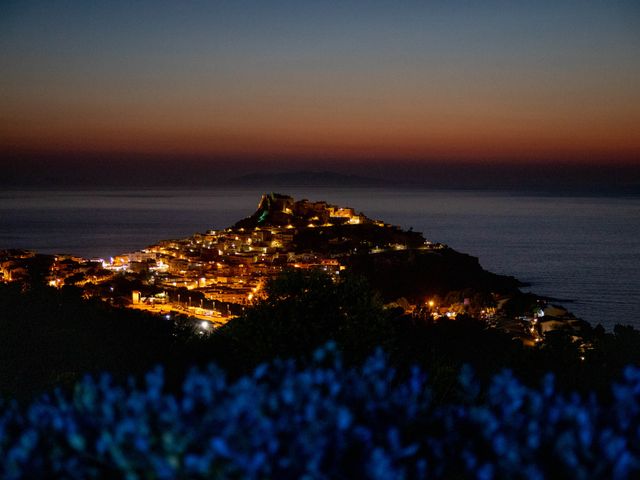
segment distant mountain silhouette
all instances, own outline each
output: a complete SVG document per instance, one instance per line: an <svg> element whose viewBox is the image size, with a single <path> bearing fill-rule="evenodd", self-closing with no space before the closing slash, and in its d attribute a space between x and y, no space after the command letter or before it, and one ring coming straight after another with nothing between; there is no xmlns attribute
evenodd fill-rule
<svg viewBox="0 0 640 480"><path fill-rule="evenodd" d="M316 186L337 187L341 186L348 187L365 187L388 186L389 182L375 178L353 175L346 175L333 172L324 171L320 172L310 171L300 171L296 172L266 173L252 173L233 178L228 182L232 185L247 186L284 186L288 187L295 186L303 186L307 187Z"/></svg>

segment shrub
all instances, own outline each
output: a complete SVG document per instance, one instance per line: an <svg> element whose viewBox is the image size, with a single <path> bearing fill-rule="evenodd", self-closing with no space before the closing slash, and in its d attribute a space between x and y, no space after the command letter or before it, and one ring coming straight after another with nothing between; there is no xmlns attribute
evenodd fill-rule
<svg viewBox="0 0 640 480"><path fill-rule="evenodd" d="M70 395L57 391L22 408L13 403L4 403L0 419L0 477L8 479L53 477L76 478L107 477L172 479L177 478L448 478L632 478L640 472L640 369L628 367L622 381L611 386L613 401L605 405L593 397L557 393L551 375L537 388L526 387L508 371L498 374L482 389L469 368L462 369L456 403L434 404L426 373L415 367L408 376L398 376L380 351L356 368L345 367L333 343L317 351L311 364L300 368L292 361L277 361L259 366L251 375L232 382L215 366L188 372L179 395L166 392L162 369L151 370L142 383L117 384L109 375L83 378Z"/></svg>

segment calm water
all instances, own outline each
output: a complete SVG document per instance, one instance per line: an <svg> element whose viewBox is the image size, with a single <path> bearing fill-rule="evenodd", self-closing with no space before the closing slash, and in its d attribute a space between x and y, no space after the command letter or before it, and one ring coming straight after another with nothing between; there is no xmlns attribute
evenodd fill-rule
<svg viewBox="0 0 640 480"><path fill-rule="evenodd" d="M456 249L477 256L485 268L500 273L509 274L532 284L530 289L540 294L566 299L565 305L577 315L589 321L610 327L617 323L630 323L640 328L640 197L568 197L526 196L503 193L444 191L405 191L378 189L290 189L284 192L299 198L327 201L356 208L371 217L423 232L427 239L446 243ZM184 237L196 232L225 227L255 211L261 192L255 189L181 191L180 190L27 192L0 192L0 248L19 247L50 253L73 253L87 257L105 257L140 248L162 239Z"/></svg>

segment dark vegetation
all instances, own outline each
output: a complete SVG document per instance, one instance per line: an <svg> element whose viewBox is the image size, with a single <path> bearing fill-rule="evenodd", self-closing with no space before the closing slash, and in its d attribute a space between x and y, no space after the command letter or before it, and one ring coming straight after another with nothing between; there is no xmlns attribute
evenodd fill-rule
<svg viewBox="0 0 640 480"><path fill-rule="evenodd" d="M304 363L315 349L333 339L349 364L358 364L380 346L388 353L390 363L402 372L417 364L429 371L434 390L445 402L454 394L461 365L469 364L483 382L504 368L510 369L527 384L536 385L547 372L555 373L560 391L595 391L606 397L611 382L629 364L640 364L640 332L630 327L618 326L608 334L600 327L591 330L592 351L583 352L564 334L549 335L541 347L526 348L506 334L470 317L458 316L457 320L429 324L402 314L401 310L383 309L381 300L361 277L348 276L336 284L322 273L293 270L270 282L267 287L268 298L245 311L243 315L210 334L203 334L198 328L199 323L183 318L169 320L140 312L113 307L100 301L82 299L81 290L71 287L56 289L39 287L23 292L15 285L0 285L0 393L6 397L28 399L55 386L70 386L85 374L108 371L119 377L143 374L156 364L165 365L168 386L178 388L188 367L215 362L234 378L249 373L259 364L278 358L294 358Z"/></svg>
<svg viewBox="0 0 640 480"><path fill-rule="evenodd" d="M376 291L384 292L385 300L393 300L402 296L409 298L424 298L424 293L443 296L453 291L468 289L483 293L494 292L504 294L515 294L522 284L513 277L495 274L482 268L477 258L448 248L433 250L404 250L374 254L352 255L348 257L348 271L366 277Z"/></svg>
<svg viewBox="0 0 640 480"><path fill-rule="evenodd" d="M363 253L372 248L395 243L404 245L413 248L423 245L424 239L419 232L405 231L391 227L381 228L372 224L358 224L354 225L346 224L303 229L295 234L295 250L324 253L353 253L359 250Z"/></svg>
<svg viewBox="0 0 640 480"><path fill-rule="evenodd" d="M178 395L166 390L162 369L151 370L141 382L116 383L109 375L82 379L70 394L58 393L40 398L23 410L11 403L0 411L0 475L3 479L52 478L200 479L210 478L259 479L269 478L404 479L411 478L460 479L632 479L640 473L640 369L626 367L623 379L611 386L613 397L611 403L564 393L556 389L551 375L534 388L525 386L507 371L494 376L483 393L469 369L462 369L456 389L458 396L440 403L429 382L429 373L417 367L399 376L380 351L355 368L344 364L333 343L326 346L303 366L289 360L260 365L252 374L234 382L216 367L187 372Z"/></svg>
<svg viewBox="0 0 640 480"><path fill-rule="evenodd" d="M361 277L349 276L336 283L321 272L289 271L267 285L268 298L211 334L203 333L198 323L184 318L169 320L83 298L81 289L34 287L24 292L18 285L0 285L0 436L0 477L5 478L418 478L633 478L640 470L640 369L629 365L640 365L640 331L618 325L610 334L600 327L591 330L592 351L583 352L562 332L548 337L541 347L530 348L468 316L432 324L404 315L401 309L383 309L381 300Z"/></svg>
<svg viewBox="0 0 640 480"><path fill-rule="evenodd" d="M0 293L0 389L5 396L27 399L38 393L60 386L71 385L86 373L109 371L123 377L129 374L139 374L159 363L167 363L175 351L181 349L188 336L187 329L145 314L130 310L114 308L98 300L86 300L82 298L82 291L74 287L65 287L59 290L42 287L22 293L18 285L1 285Z"/></svg>

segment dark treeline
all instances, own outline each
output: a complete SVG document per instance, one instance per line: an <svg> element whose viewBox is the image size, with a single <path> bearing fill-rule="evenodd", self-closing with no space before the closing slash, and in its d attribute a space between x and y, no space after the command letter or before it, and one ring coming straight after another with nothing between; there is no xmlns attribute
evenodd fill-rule
<svg viewBox="0 0 640 480"><path fill-rule="evenodd" d="M315 349L331 340L335 341L347 362L357 364L379 347L386 351L391 365L406 373L412 365L419 365L429 372L432 387L443 402L454 396L461 365L470 365L482 381L504 369L510 369L527 384L536 386L547 372L555 373L559 390L594 391L603 396L607 394L611 381L619 377L625 364L640 364L640 332L630 327L618 326L609 334L600 327L592 329L593 350L583 352L564 334L549 335L541 347L530 348L472 318L459 316L457 320L428 324L405 315L400 310L384 309L378 296L361 277L347 277L336 283L320 272L291 271L267 284L267 299L246 310L244 314L210 334L202 333L197 322L180 319L173 321L136 311L112 307L96 299L84 299L79 289L68 287L59 290L38 286L23 292L18 285L0 285L0 392L3 396L27 400L56 386L69 387L86 374L109 371L119 378L142 375L156 364L165 366L168 388L178 388L187 370L194 366L215 362L233 378L248 373L258 365L276 358L295 358L304 364Z"/></svg>

